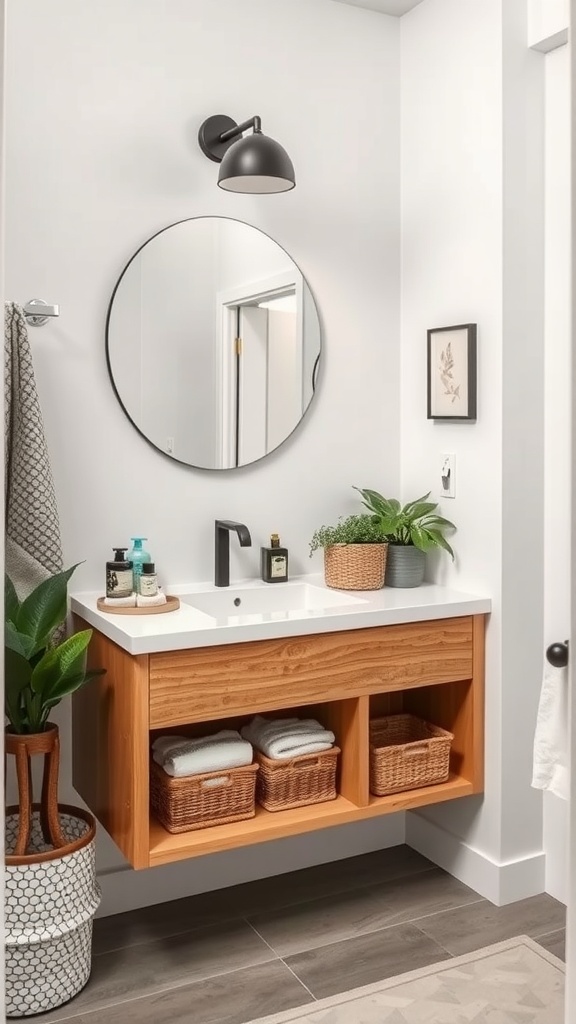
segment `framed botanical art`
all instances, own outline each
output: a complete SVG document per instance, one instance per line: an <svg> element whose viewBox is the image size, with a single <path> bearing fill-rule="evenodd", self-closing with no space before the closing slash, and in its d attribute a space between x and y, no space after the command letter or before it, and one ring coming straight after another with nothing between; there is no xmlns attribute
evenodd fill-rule
<svg viewBox="0 0 576 1024"><path fill-rule="evenodd" d="M476 420L476 348L477 324L465 324L427 330L427 418L445 420Z"/></svg>

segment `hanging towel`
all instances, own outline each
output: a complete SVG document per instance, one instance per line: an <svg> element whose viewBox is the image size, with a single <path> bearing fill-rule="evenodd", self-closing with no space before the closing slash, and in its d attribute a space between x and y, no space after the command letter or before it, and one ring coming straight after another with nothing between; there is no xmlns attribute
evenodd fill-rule
<svg viewBox="0 0 576 1024"><path fill-rule="evenodd" d="M37 392L25 318L21 308L13 303L5 303L5 489L6 511L6 571L14 583L19 597L24 598L44 579L63 568L59 521L50 464Z"/></svg>
<svg viewBox="0 0 576 1024"><path fill-rule="evenodd" d="M546 659L544 668L542 688L539 704L534 743L534 757L532 787L549 791L567 801L569 792L568 747L568 667L553 667Z"/></svg>

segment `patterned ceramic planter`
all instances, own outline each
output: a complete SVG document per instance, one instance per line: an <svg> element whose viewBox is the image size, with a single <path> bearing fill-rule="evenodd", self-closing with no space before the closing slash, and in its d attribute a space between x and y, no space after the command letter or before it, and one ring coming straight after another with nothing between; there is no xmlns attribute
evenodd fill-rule
<svg viewBox="0 0 576 1024"><path fill-rule="evenodd" d="M43 838L39 810L35 804L29 848L33 852L23 856L13 856L18 832L18 807L8 808L6 821L5 931L7 1017L20 1017L46 1012L67 1002L83 988L89 978L91 967L92 920L100 901L100 891L95 879L95 820L83 809L59 805L60 823L68 844L55 851Z"/></svg>

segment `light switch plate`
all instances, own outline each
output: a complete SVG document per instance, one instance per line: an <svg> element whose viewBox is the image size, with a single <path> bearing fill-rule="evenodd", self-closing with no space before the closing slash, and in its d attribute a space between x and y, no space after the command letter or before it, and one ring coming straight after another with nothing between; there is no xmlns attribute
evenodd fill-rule
<svg viewBox="0 0 576 1024"><path fill-rule="evenodd" d="M455 455L452 453L445 453L440 456L440 493L443 498L455 498Z"/></svg>

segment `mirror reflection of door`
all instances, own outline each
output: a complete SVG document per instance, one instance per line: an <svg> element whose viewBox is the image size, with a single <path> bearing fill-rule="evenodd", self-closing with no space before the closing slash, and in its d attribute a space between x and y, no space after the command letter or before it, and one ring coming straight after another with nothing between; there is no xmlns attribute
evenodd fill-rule
<svg viewBox="0 0 576 1024"><path fill-rule="evenodd" d="M302 417L302 346L301 333L298 329L295 290L280 296L263 297L258 303L237 306L237 336L235 370L237 376L236 386L232 391L236 400L236 414L228 419L235 434L231 446L236 456L236 466L249 463L272 451L290 435ZM229 339L228 344L235 345L235 339Z"/></svg>

